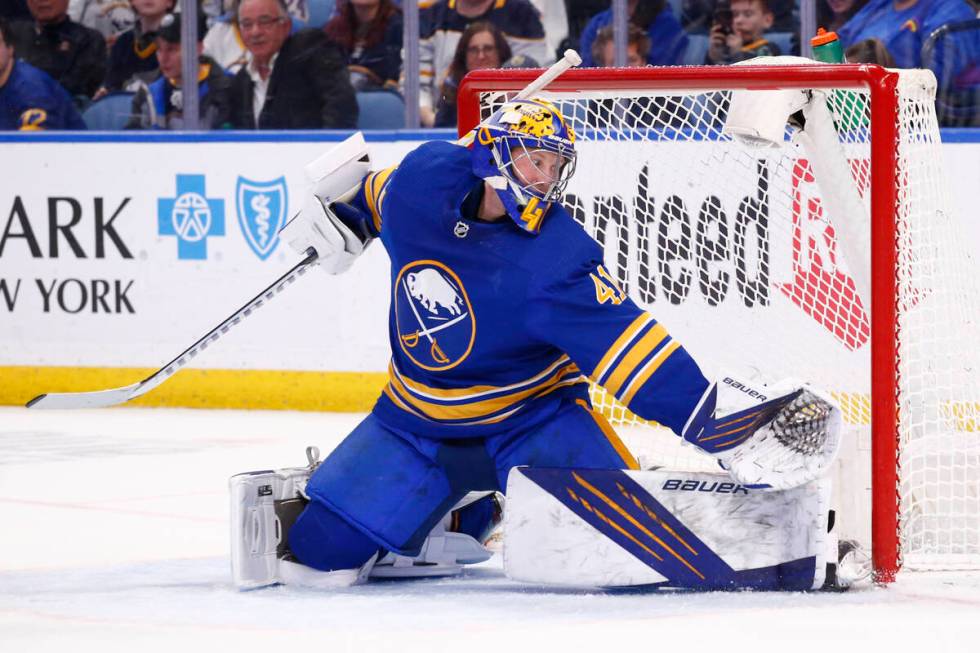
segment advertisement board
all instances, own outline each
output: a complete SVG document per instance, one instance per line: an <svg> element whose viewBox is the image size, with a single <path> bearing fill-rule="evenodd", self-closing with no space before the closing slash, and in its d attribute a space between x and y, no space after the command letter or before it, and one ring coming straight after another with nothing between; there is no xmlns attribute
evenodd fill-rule
<svg viewBox="0 0 980 653"><path fill-rule="evenodd" d="M178 135L169 137L3 138L0 164L0 403L19 404L44 391L89 390L131 384L167 362L299 261L276 232L305 199L309 186L301 169L344 135L289 136L267 134L214 137ZM238 406L363 410L369 407L384 381L387 364L388 262L381 246L375 243L349 273L334 278L314 269L196 358L184 372L140 401L151 405ZM722 261L703 256L684 261L648 261L632 256L628 266L655 265L657 287L634 289L656 315L682 321L686 302L721 300L740 304L776 293L792 301L780 284L794 283L793 256L786 243L772 242L770 278L747 276L735 266L761 252L727 250ZM638 180L623 178L604 189L571 188L567 204L583 222L599 219L608 222L607 263L625 283L637 277L620 269L612 235L618 210L612 197L636 197ZM957 210L970 211L969 191L980 162L980 141L945 144L946 169ZM742 174L745 189L728 184L717 196L733 234L741 230L742 239L730 239L729 248L750 243L759 224L737 224L737 203L754 199L760 180ZM375 169L392 165L431 133L393 133L368 138ZM651 175L650 197L676 193L685 213L668 213L668 218L694 225L711 207L711 196L684 197L680 188L656 187L662 175ZM824 325L829 342L840 343L841 328L859 347L865 325ZM577 179L589 178L591 167L609 165L603 157L581 155ZM980 227L970 225L968 239L973 248L980 247ZM664 219L662 199L652 214Z"/></svg>

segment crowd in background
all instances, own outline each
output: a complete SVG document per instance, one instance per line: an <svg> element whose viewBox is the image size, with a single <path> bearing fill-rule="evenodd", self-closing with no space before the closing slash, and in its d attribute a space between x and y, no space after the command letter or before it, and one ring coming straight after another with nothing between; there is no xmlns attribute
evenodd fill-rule
<svg viewBox="0 0 980 653"><path fill-rule="evenodd" d="M375 92L399 93L404 86L401 0L200 0L198 15L198 102L201 129L350 129L358 125L359 97ZM183 126L180 3L192 0L0 0L0 129L84 129L83 111L104 98L125 94L129 107L127 129L174 129ZM420 120L424 127L450 127L456 125L456 92L467 71L487 68L548 66L569 46L579 50L586 66L613 66L612 10L608 0L431 0L419 4ZM930 67L939 79L940 119L949 126L980 125L980 22L976 0L817 0L817 25L837 32L850 60L901 68ZM799 0L628 0L627 66L729 64L757 56L801 53Z"/></svg>

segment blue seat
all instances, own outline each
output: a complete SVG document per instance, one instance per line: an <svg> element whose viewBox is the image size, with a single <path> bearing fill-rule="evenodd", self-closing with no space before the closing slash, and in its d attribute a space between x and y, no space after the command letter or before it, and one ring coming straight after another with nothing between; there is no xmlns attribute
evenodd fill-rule
<svg viewBox="0 0 980 653"><path fill-rule="evenodd" d="M405 125L405 107L403 98L396 93L387 91L365 91L356 93L359 110L357 129L402 129Z"/></svg>
<svg viewBox="0 0 980 653"><path fill-rule="evenodd" d="M333 17L336 7L336 3L332 0L309 0L308 4L308 19L306 25L313 28L321 28Z"/></svg>
<svg viewBox="0 0 980 653"><path fill-rule="evenodd" d="M132 100L135 93L129 92L115 92L103 97L88 106L82 113L82 117L89 130L111 131L123 129L132 116Z"/></svg>

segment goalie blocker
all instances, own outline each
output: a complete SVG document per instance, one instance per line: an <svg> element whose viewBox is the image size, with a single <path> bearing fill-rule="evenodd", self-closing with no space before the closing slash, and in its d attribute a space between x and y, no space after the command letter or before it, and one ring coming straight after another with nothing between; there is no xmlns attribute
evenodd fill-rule
<svg viewBox="0 0 980 653"><path fill-rule="evenodd" d="M703 590L759 589L766 590L807 590L823 588L830 572L832 581L838 554L837 537L830 531L830 481L823 479L785 491L750 489L723 474L575 469L513 468L507 483L508 508L504 527L504 559L506 576L518 581L584 587L654 586Z"/></svg>

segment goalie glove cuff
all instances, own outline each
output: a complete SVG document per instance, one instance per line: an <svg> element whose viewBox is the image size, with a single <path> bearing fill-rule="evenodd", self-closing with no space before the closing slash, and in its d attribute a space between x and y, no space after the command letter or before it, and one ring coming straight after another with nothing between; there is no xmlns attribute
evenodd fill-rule
<svg viewBox="0 0 980 653"><path fill-rule="evenodd" d="M834 461L839 450L841 431L841 413L834 401L813 388L788 380L774 386L754 386L731 376L723 376L722 380L711 385L705 393L682 432L682 438L717 458L720 464L734 479L747 486L783 489L800 485L823 475Z"/></svg>
<svg viewBox="0 0 980 653"><path fill-rule="evenodd" d="M370 242L354 231L334 213L333 209L315 195L309 197L302 210L295 215L281 230L280 236L293 250L302 255L306 255L312 250L317 254L317 262L328 274L338 274L347 270Z"/></svg>

